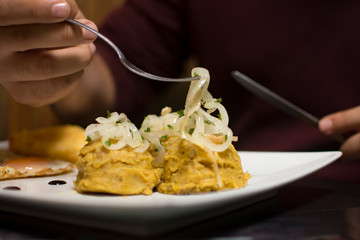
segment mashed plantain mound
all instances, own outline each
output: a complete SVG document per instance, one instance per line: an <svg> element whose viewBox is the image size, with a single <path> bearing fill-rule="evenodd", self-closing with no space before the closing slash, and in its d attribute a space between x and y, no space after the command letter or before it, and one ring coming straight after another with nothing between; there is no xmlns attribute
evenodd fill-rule
<svg viewBox="0 0 360 240"><path fill-rule="evenodd" d="M46 157L53 159L59 159L70 162L75 163L77 159L77 156L80 150L86 143L86 139L84 135L84 129L78 126L72 125L57 125L55 126L50 126L32 130L25 129L11 136L9 140L9 147L12 152L28 156Z"/></svg>
<svg viewBox="0 0 360 240"><path fill-rule="evenodd" d="M223 152L210 152L186 140L179 138L170 138L168 143L164 143L167 149L167 151L164 157L162 182L157 189L159 192L169 194L190 194L214 191L237 188L241 188L247 185L248 180L251 176L248 172L244 173L242 169L241 160L233 145Z"/></svg>
<svg viewBox="0 0 360 240"><path fill-rule="evenodd" d="M148 151L141 152L135 152L131 147L127 146L119 150L109 150L104 147L101 141L92 141L82 148L79 155L77 164L78 172L77 178L74 183L76 191L83 192L99 192L126 195L144 194L148 195L152 194L154 187L159 184L161 174L161 170L154 167L153 164L154 159Z"/></svg>

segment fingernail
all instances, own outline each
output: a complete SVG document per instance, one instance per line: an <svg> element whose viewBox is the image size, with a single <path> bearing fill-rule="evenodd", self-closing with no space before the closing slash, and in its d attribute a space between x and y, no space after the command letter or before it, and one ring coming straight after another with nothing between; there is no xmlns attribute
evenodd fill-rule
<svg viewBox="0 0 360 240"><path fill-rule="evenodd" d="M96 48L95 44L91 43L92 44L89 44L92 54L94 54L96 52Z"/></svg>
<svg viewBox="0 0 360 240"><path fill-rule="evenodd" d="M324 119L319 122L319 127L322 132L326 133L330 133L332 132L333 124L332 120L328 119Z"/></svg>
<svg viewBox="0 0 360 240"><path fill-rule="evenodd" d="M88 30L87 30L83 28L82 31L83 31L83 35L84 39L88 40L92 40L96 38L97 36L93 33ZM82 22L86 25L90 27L95 30L97 30L97 28L95 24L89 21L85 21L87 22Z"/></svg>
<svg viewBox="0 0 360 240"><path fill-rule="evenodd" d="M65 18L69 16L70 12L70 8L68 4L64 2L58 2L60 3L55 3L52 7L52 13L55 17L60 18Z"/></svg>

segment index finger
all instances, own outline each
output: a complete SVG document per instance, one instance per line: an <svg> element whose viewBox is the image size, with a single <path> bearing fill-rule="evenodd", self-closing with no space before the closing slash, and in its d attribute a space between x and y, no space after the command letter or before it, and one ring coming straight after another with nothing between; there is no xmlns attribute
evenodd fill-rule
<svg viewBox="0 0 360 240"><path fill-rule="evenodd" d="M62 21L70 17L75 17L78 11L78 6L74 0L34 0L30 1L28 0L1 0L0 5L0 26L15 25L20 24L43 23L52 23Z"/></svg>
<svg viewBox="0 0 360 240"><path fill-rule="evenodd" d="M328 134L338 134L345 133L353 131L357 131L360 130L360 106L358 106L353 108L335 113L327 116L320 120L319 125L320 130L325 133Z"/></svg>

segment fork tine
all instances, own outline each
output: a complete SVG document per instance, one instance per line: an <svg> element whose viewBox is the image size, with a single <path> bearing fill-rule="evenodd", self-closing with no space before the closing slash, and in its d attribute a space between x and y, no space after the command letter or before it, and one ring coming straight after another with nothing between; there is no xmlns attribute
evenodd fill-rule
<svg viewBox="0 0 360 240"><path fill-rule="evenodd" d="M136 74L149 79L158 81L171 82L187 82L197 80L201 79L200 78L199 76L184 78L171 78L163 77L151 74L137 67L127 60L126 58L119 48L109 39L97 31L84 24L77 21L73 19L67 19L65 20L69 22L77 25L84 28L89 31L95 34L113 48L117 53L121 62L127 69Z"/></svg>

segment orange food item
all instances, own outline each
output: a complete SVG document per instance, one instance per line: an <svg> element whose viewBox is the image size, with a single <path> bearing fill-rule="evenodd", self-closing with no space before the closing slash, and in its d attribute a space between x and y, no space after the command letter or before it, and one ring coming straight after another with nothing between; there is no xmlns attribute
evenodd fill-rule
<svg viewBox="0 0 360 240"><path fill-rule="evenodd" d="M47 157L53 159L59 159L75 163L80 150L86 143L86 139L84 133L84 129L78 126L72 125L57 125L31 130L25 129L11 136L9 140L9 147L12 152L24 155L30 156Z"/></svg>

